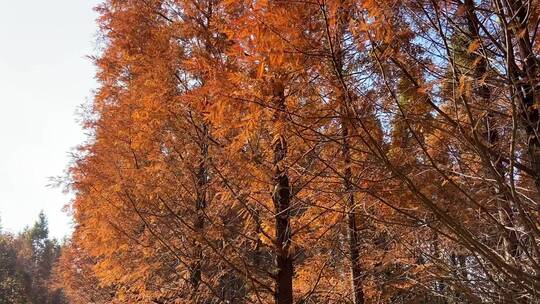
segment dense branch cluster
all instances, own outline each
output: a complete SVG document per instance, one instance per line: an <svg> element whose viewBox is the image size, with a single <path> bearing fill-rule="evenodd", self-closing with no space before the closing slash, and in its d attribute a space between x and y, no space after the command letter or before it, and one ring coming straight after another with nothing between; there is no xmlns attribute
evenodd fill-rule
<svg viewBox="0 0 540 304"><path fill-rule="evenodd" d="M538 28L540 6L536 0L306 0L108 0L98 6L102 51L95 59L99 88L83 119L90 139L77 150L66 184L76 195L71 205L76 225L72 240L64 250L57 270L72 303L538 303L540 299L540 144Z"/></svg>

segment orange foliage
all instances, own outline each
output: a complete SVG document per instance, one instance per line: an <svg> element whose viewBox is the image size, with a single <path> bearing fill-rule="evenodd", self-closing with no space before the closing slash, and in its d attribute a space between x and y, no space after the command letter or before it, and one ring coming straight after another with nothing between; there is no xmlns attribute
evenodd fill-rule
<svg viewBox="0 0 540 304"><path fill-rule="evenodd" d="M540 183L540 142L536 134L539 118L536 102L537 48L527 25L537 14L537 4L522 23L504 26L493 21L491 1L375 1L329 0L325 1L107 0L97 8L104 49L96 59L100 86L84 120L91 137L80 148L69 173L70 188L77 194L71 205L77 227L71 244L64 250L59 275L74 302L157 303L505 303L518 297L534 303L538 287L538 191ZM497 15L509 22L513 22L513 7L499 7ZM517 44L509 46L499 38L502 31Z"/></svg>

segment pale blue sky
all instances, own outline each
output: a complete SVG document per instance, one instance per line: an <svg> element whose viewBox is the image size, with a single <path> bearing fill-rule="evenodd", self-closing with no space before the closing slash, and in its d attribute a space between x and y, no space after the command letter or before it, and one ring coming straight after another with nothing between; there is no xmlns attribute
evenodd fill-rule
<svg viewBox="0 0 540 304"><path fill-rule="evenodd" d="M51 234L56 237L62 237L70 232L70 218L60 210L71 199L59 189L47 187L49 177L62 175L69 160L68 152L85 138L75 116L78 107L91 97L91 90L96 86L94 78L95 71L91 62L84 56L95 54L96 14L92 9L99 1L95 0L0 0L0 212L1 224L4 230L16 232L35 221L42 208L49 218Z"/></svg>

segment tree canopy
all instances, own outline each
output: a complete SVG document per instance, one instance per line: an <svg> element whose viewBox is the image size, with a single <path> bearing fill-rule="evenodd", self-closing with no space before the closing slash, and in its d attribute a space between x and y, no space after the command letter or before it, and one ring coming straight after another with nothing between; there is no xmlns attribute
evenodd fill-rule
<svg viewBox="0 0 540 304"><path fill-rule="evenodd" d="M56 272L71 303L536 303L540 302L539 225L540 173L538 30L540 7L537 1L511 0L387 0L324 0L302 1L260 0L107 0L98 6L101 50L94 58L99 86L82 119L90 138L78 148L66 179L66 186L76 194L70 206L75 222L74 234L63 250ZM40 261L50 261L42 223L25 234Z"/></svg>

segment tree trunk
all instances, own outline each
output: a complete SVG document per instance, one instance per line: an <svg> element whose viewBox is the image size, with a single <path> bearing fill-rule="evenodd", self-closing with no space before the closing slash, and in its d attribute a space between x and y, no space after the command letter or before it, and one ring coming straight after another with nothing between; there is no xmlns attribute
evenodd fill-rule
<svg viewBox="0 0 540 304"><path fill-rule="evenodd" d="M275 278L275 303L280 304L292 304L293 300L293 291L292 282L294 274L293 265L293 260L289 253L291 239L290 216L290 200L291 194L288 175L286 170L282 166L282 162L285 158L287 154L287 143L280 125L284 123L285 102L284 89L283 83L275 82L273 85L273 96L277 105L276 121L278 126L278 131L277 138L273 144L274 158L273 162L274 168L274 190L272 194L272 199L275 207L276 259L277 274Z"/></svg>
<svg viewBox="0 0 540 304"><path fill-rule="evenodd" d="M207 203L207 198L208 170L207 166L208 150L208 127L204 122L201 128L202 130L200 146L200 159L196 174L196 199L195 203L196 217L194 227L197 230L199 235L204 235L205 211ZM194 244L194 256L195 260L191 267L191 275L190 279L193 286L193 293L195 297L201 280L202 274L202 265L204 257L202 247L199 242L195 241Z"/></svg>
<svg viewBox="0 0 540 304"><path fill-rule="evenodd" d="M337 81L334 85L338 93L339 91L341 133L342 139L341 145L344 169L342 178L343 188L346 197L347 219L347 229L348 251L350 262L351 285L353 296L353 304L364 304L363 281L363 273L360 261L360 255L359 250L360 240L359 231L357 225L355 197L351 180L352 176L351 164L350 137L349 121L351 115L349 106L350 100L344 78L344 37L347 30L350 17L349 14L350 8L341 0L337 15L338 16L337 25L338 31L336 34L335 48L333 52L334 59L333 64L336 75ZM328 39L333 39L329 36Z"/></svg>
<svg viewBox="0 0 540 304"><path fill-rule="evenodd" d="M344 165L343 182L347 205L347 235L348 241L351 272L351 279L353 294L353 303L358 304L364 304L363 283L363 272L360 263L359 242L359 232L356 223L355 199L351 182L352 173L351 168L351 161L349 141L349 130L344 118L342 116L342 149Z"/></svg>

